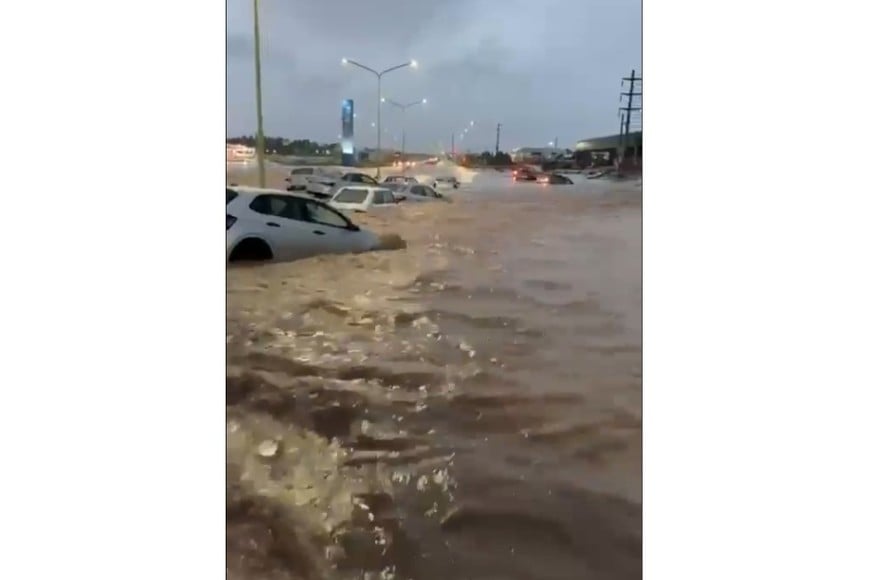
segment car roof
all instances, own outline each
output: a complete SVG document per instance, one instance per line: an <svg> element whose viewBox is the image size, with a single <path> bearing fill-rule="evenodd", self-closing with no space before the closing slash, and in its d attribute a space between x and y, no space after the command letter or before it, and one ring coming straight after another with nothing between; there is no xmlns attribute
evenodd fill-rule
<svg viewBox="0 0 870 580"><path fill-rule="evenodd" d="M276 195L317 201L314 197L306 193L300 192L290 192L285 190L247 186L227 185L226 189L234 191L241 195L243 194L251 196L267 194L272 195Z"/></svg>
<svg viewBox="0 0 870 580"><path fill-rule="evenodd" d="M372 191L373 190L382 190L392 192L390 188L380 184L376 185L351 183L353 184L348 184L340 186L340 190L351 189L363 189Z"/></svg>

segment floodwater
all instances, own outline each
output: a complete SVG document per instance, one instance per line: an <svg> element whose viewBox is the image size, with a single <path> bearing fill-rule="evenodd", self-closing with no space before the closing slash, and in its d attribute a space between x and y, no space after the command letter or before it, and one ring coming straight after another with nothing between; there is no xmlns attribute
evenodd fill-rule
<svg viewBox="0 0 870 580"><path fill-rule="evenodd" d="M293 263L228 268L227 283L227 572L230 579L412 579L416 580L637 579L641 577L642 350L641 337L641 190L637 185L582 181L573 187L518 184L497 174L481 175L454 195L455 203L410 204L353 219L365 227L405 238L408 248L357 255L321 257ZM228 178L235 182L251 182L243 171Z"/></svg>

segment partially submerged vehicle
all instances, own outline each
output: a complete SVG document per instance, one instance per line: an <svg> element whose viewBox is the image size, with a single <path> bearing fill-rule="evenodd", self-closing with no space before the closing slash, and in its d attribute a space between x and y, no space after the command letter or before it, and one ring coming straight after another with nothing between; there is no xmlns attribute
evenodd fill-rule
<svg viewBox="0 0 870 580"><path fill-rule="evenodd" d="M403 186L394 191L394 195L404 201L413 203L420 202L443 201L451 201L448 197L433 188L423 184L412 184Z"/></svg>
<svg viewBox="0 0 870 580"><path fill-rule="evenodd" d="M381 185L388 185L397 184L401 185L408 184L414 184L419 183L417 179L411 176L397 175L387 176L382 182Z"/></svg>
<svg viewBox="0 0 870 580"><path fill-rule="evenodd" d="M294 193L278 190L233 186L226 189L226 225L227 237L226 256L228 262L259 261L289 261L321 254L362 252L377 249L380 245L380 239L375 233L360 228L339 211L303 193Z"/></svg>
<svg viewBox="0 0 870 580"><path fill-rule="evenodd" d="M341 210L360 212L367 212L397 205L398 201L391 190L381 186L366 186L355 185L351 186L343 186L337 189L330 201L328 202L331 207Z"/></svg>
<svg viewBox="0 0 870 580"><path fill-rule="evenodd" d="M573 184L573 181L567 177L561 174L555 173L551 173L538 176L537 181L539 183L551 185L569 185Z"/></svg>
<svg viewBox="0 0 870 580"><path fill-rule="evenodd" d="M299 167L291 170L288 176L284 179L288 183L287 190L290 191L305 191L312 176L322 174L322 169L311 167Z"/></svg>
<svg viewBox="0 0 870 580"><path fill-rule="evenodd" d="M436 188L445 189L450 188L457 189L459 186L459 182L456 177L449 176L447 177L439 177L434 180L431 187Z"/></svg>
<svg viewBox="0 0 870 580"><path fill-rule="evenodd" d="M309 178L306 189L307 192L315 196L328 199L332 197L342 186L355 184L367 186L379 186L377 180L367 174L356 171L345 171L341 172L326 173L318 175L313 175Z"/></svg>
<svg viewBox="0 0 870 580"><path fill-rule="evenodd" d="M537 181L538 174L530 169L528 168L522 167L517 169L512 172L512 177L513 181Z"/></svg>

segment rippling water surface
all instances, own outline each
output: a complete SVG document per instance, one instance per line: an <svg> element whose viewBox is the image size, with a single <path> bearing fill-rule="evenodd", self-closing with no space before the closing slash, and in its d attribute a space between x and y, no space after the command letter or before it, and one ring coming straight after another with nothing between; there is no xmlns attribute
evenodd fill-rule
<svg viewBox="0 0 870 580"><path fill-rule="evenodd" d="M378 232L398 234L408 242L405 249L356 255L322 257L294 263L229 268L227 282L227 567L229 578L564 579L641 578L641 190L635 186L586 182L565 188L510 183L506 178L481 176L455 195L456 203L407 205L355 220Z"/></svg>

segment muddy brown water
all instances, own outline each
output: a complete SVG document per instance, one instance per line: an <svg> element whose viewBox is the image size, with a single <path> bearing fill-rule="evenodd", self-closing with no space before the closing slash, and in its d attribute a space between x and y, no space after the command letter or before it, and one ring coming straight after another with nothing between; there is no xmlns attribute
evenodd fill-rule
<svg viewBox="0 0 870 580"><path fill-rule="evenodd" d="M584 183L566 188L549 188L484 176L455 194L455 203L407 205L354 219L366 228L403 237L405 249L356 255L326 256L292 263L228 268L227 276L227 570L229 578L294 579L633 579L641 577L642 372L641 368L641 191L636 186ZM233 182L245 183L249 175L233 175Z"/></svg>

